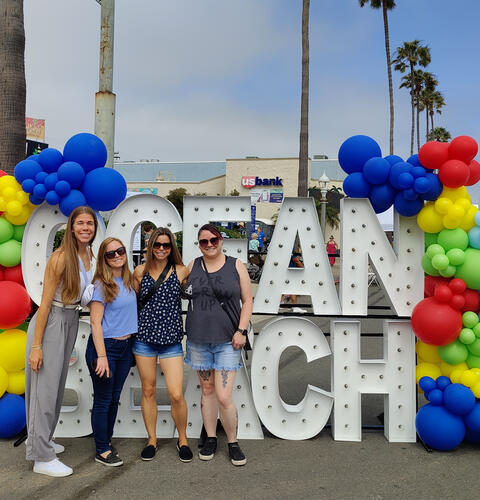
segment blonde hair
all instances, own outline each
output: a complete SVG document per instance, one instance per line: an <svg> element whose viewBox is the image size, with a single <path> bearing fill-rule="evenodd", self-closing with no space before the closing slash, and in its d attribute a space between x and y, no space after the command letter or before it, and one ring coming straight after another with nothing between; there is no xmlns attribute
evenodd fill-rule
<svg viewBox="0 0 480 500"><path fill-rule="evenodd" d="M62 302L66 304L71 304L77 300L80 293L80 282L79 278L80 270L78 254L78 243L73 232L73 226L77 217L83 214L88 214L93 218L94 224L94 234L88 243L89 247L95 238L97 232L98 224L97 218L95 213L89 206L80 206L73 210L68 219L64 236L61 244L59 248L64 254L65 267L62 278L63 280L61 291Z"/></svg>
<svg viewBox="0 0 480 500"><path fill-rule="evenodd" d="M159 236L164 235L168 237L170 241L171 246L171 250L168 256L168 261L172 266L179 265L183 266L183 262L180 253L176 244L175 238L171 231L167 228L163 227L159 227L155 229L148 240L147 250L146 255L146 260L143 271L143 275L147 274L150 270L153 265L154 259L153 250L153 246Z"/></svg>
<svg viewBox="0 0 480 500"><path fill-rule="evenodd" d="M107 303L112 303L120 291L119 286L115 283L111 267L107 263L105 258L106 248L109 244L115 241L124 246L122 242L118 238L108 237L101 244L99 248L96 269L92 283L99 282L103 288L105 301ZM121 276L126 289L130 291L132 288L132 274L130 271L128 264L128 258L123 267Z"/></svg>

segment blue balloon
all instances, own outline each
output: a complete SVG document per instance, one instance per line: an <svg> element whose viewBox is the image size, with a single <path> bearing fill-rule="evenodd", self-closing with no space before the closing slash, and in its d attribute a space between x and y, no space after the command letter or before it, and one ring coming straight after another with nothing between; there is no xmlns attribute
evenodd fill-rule
<svg viewBox="0 0 480 500"><path fill-rule="evenodd" d="M71 191L71 188L69 183L65 181L62 180L57 182L55 186L55 190L60 197L64 197L68 195Z"/></svg>
<svg viewBox="0 0 480 500"><path fill-rule="evenodd" d="M480 227L478 226L474 226L473 228L468 231L469 245L471 247L478 249L480 249Z"/></svg>
<svg viewBox="0 0 480 500"><path fill-rule="evenodd" d="M72 161L69 161L62 164L59 168L57 173L59 180L63 180L69 183L72 188L80 188L84 180L85 176L85 172L80 164Z"/></svg>
<svg viewBox="0 0 480 500"><path fill-rule="evenodd" d="M421 166L416 166L412 168L410 172L415 178L424 177L426 173L427 173L425 168Z"/></svg>
<svg viewBox="0 0 480 500"><path fill-rule="evenodd" d="M33 195L35 194L30 194L29 197L30 202L33 204L38 205L42 204L43 200L43 199L38 198Z"/></svg>
<svg viewBox="0 0 480 500"><path fill-rule="evenodd" d="M32 160L27 159L18 163L15 167L14 172L14 177L20 185L24 180L29 179L34 179L36 175L40 172L42 172L42 168L39 163Z"/></svg>
<svg viewBox="0 0 480 500"><path fill-rule="evenodd" d="M83 184L81 190L85 196L88 205L95 210L107 211L112 210L118 206L120 202L125 199L127 191L126 181L120 173L110 168L100 168L87 173Z"/></svg>
<svg viewBox="0 0 480 500"><path fill-rule="evenodd" d="M47 190L44 184L38 184L34 187L33 192L33 196L34 194L35 198L43 201L47 192Z"/></svg>
<svg viewBox="0 0 480 500"><path fill-rule="evenodd" d="M461 384L454 383L446 387L444 391L444 403L446 408L452 413L459 415L464 415L472 411L475 405L475 397L472 391L467 387Z"/></svg>
<svg viewBox="0 0 480 500"><path fill-rule="evenodd" d="M374 184L382 184L386 182L388 178L391 166L388 161L380 157L375 157L366 161L363 168L363 174L365 178L369 183Z"/></svg>
<svg viewBox="0 0 480 500"><path fill-rule="evenodd" d="M370 185L365 179L361 172L356 172L348 175L345 179L343 183L343 189L346 195L352 198L364 198L368 196L370 192Z"/></svg>
<svg viewBox="0 0 480 500"><path fill-rule="evenodd" d="M423 376L419 381L419 387L426 393L428 393L433 390L437 388L437 385L434 379L430 377L426 376Z"/></svg>
<svg viewBox="0 0 480 500"><path fill-rule="evenodd" d="M470 412L464 416L464 421L468 429L472 430L476 432L480 432L480 402L477 401L474 407L471 412Z"/></svg>
<svg viewBox="0 0 480 500"><path fill-rule="evenodd" d="M26 158L26 159L31 160L38 162L39 162L39 154L33 154Z"/></svg>
<svg viewBox="0 0 480 500"><path fill-rule="evenodd" d="M55 190L51 190L49 191L48 191L45 197L45 201L49 204L52 205L56 205L58 204L60 199L58 195Z"/></svg>
<svg viewBox="0 0 480 500"><path fill-rule="evenodd" d="M429 180L425 177L419 177L415 179L414 185L414 189L416 193L420 194L424 194L428 192L430 190L431 186Z"/></svg>
<svg viewBox="0 0 480 500"><path fill-rule="evenodd" d="M428 393L428 399L432 405L439 406L443 405L443 392L439 389L434 389Z"/></svg>
<svg viewBox="0 0 480 500"><path fill-rule="evenodd" d="M429 403L420 408L416 417L416 426L417 432L421 440L428 446L434 449L445 451L453 449L459 445L463 440L466 432L466 428L462 418L449 412L446 408Z"/></svg>
<svg viewBox="0 0 480 500"><path fill-rule="evenodd" d="M394 202L396 191L388 184L382 184L384 185L372 186L370 193L368 197L369 198L373 208L376 213L381 213L387 210Z"/></svg>
<svg viewBox="0 0 480 500"><path fill-rule="evenodd" d="M407 159L407 162L414 166L421 166L421 164L418 157L418 154L415 154L411 156Z"/></svg>
<svg viewBox="0 0 480 500"><path fill-rule="evenodd" d="M407 200L410 201L414 201L418 200L418 196L416 192L413 189L409 188L411 189L405 189L402 193L403 197ZM423 207L423 202L422 205Z"/></svg>
<svg viewBox="0 0 480 500"><path fill-rule="evenodd" d="M45 179L48 177L48 173L42 170L43 171L39 172L35 175L35 179L34 179L36 183L44 183Z"/></svg>
<svg viewBox="0 0 480 500"><path fill-rule="evenodd" d="M400 162L395 164L391 167L389 177L389 181L392 186L397 189L404 189L410 187L410 185L405 185L406 179L411 179L409 182L413 183L413 177L410 173L412 166L405 162ZM408 173L410 177L406 177L401 185L399 182L399 176L404 173Z"/></svg>
<svg viewBox="0 0 480 500"><path fill-rule="evenodd" d="M401 215L406 217L410 217L418 214L423 207L424 204L422 200L417 199L413 200L408 200L404 197L404 193L401 192L396 195L394 203L394 207L397 212Z"/></svg>
<svg viewBox="0 0 480 500"><path fill-rule="evenodd" d="M56 184L58 181L58 177L57 173L50 173L46 178L44 182L45 186L46 187L48 191L50 191L54 189Z"/></svg>
<svg viewBox="0 0 480 500"><path fill-rule="evenodd" d="M341 167L346 173L361 172L366 161L374 157L380 157L382 156L380 147L374 139L364 135L357 135L351 137L344 141L339 150L338 155L338 159Z"/></svg>
<svg viewBox="0 0 480 500"><path fill-rule="evenodd" d="M59 167L63 162L63 157L60 151L53 148L47 148L42 151L38 156L39 157L38 161L46 172L49 173L56 172Z"/></svg>
<svg viewBox="0 0 480 500"><path fill-rule="evenodd" d="M411 188L414 183L414 179L413 175L409 172L403 172L399 174L396 180L397 181L395 186L393 187L396 187L403 190L403 189L407 189Z"/></svg>
<svg viewBox="0 0 480 500"><path fill-rule="evenodd" d="M35 181L32 179L25 179L21 184L22 190L27 193L32 193L34 188L36 185Z"/></svg>
<svg viewBox="0 0 480 500"><path fill-rule="evenodd" d="M65 145L63 155L65 161L71 161L79 163L83 168L86 173L98 168L104 167L107 159L107 150L104 143L95 135L87 133L81 133L75 135L69 139Z"/></svg>
<svg viewBox="0 0 480 500"><path fill-rule="evenodd" d="M436 384L439 389L443 391L445 388L451 384L451 382L449 378L445 376L441 376L436 379Z"/></svg>
<svg viewBox="0 0 480 500"><path fill-rule="evenodd" d="M0 439L7 439L12 437L19 433L25 427L26 423L25 400L20 395L5 393L0 399Z"/></svg>
<svg viewBox="0 0 480 500"><path fill-rule="evenodd" d="M59 204L61 212L68 217L73 210L79 206L83 206L87 205L85 197L79 190L73 189L75 190L71 190L69 194L61 199ZM58 181L61 182L66 182L64 181Z"/></svg>
<svg viewBox="0 0 480 500"><path fill-rule="evenodd" d="M384 158L384 159L388 161L392 167L395 163L403 162L403 159L400 157L396 155L389 155Z"/></svg>
<svg viewBox="0 0 480 500"><path fill-rule="evenodd" d="M428 172L425 174L425 178L429 181L431 187L427 193L423 194L422 198L425 200L432 201L436 200L440 195L443 189L443 185L439 179L438 175Z"/></svg>

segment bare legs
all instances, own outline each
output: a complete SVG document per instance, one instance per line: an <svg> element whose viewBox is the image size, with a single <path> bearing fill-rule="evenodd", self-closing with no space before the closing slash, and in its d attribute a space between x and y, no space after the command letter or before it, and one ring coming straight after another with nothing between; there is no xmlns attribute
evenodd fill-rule
<svg viewBox="0 0 480 500"><path fill-rule="evenodd" d="M218 414L220 414L220 419L226 434L228 442L232 443L237 441L237 430L238 420L237 411L234 405L232 397L233 386L235 377L235 371L219 370L209 370L207 371L197 371L202 390L202 416L206 432L209 437L215 437Z"/></svg>

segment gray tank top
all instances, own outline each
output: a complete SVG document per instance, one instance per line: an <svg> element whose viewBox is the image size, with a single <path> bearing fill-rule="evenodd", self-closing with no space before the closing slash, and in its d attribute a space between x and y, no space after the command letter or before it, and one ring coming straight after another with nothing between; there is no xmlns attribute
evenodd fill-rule
<svg viewBox="0 0 480 500"><path fill-rule="evenodd" d="M218 301L213 292L206 275L201 258L196 258L192 270L187 280L187 292L191 297L189 303L186 321L186 333L190 342L201 344L209 343L216 344L230 342L236 329L233 325L229 317ZM239 276L236 267L236 259L227 256L224 266L215 272L209 273L211 282L217 294L223 301L237 325L240 317L241 305L241 297Z"/></svg>

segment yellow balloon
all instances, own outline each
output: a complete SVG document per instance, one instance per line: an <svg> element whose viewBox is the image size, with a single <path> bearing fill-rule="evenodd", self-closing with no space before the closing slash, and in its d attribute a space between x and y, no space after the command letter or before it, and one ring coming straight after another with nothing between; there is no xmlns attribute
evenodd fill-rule
<svg viewBox="0 0 480 500"><path fill-rule="evenodd" d="M0 192L1 192L7 188L12 188L16 191L21 189L21 187L17 182L13 176L9 175L5 175L5 176L0 177Z"/></svg>
<svg viewBox="0 0 480 500"><path fill-rule="evenodd" d="M417 365L416 370L416 380L417 384L422 377L427 376L433 378L435 381L441 374L440 367L434 364L424 362L426 363L421 363Z"/></svg>
<svg viewBox="0 0 480 500"><path fill-rule="evenodd" d="M471 368L470 371L479 375L480 375L480 368Z"/></svg>
<svg viewBox="0 0 480 500"><path fill-rule="evenodd" d="M13 216L17 216L21 214L22 210L22 205L19 201L13 200L14 201L9 201L7 204L7 209L6 211Z"/></svg>
<svg viewBox="0 0 480 500"><path fill-rule="evenodd" d="M480 383L476 383L471 389L473 393L476 398L480 398Z"/></svg>
<svg viewBox="0 0 480 500"><path fill-rule="evenodd" d="M23 370L21 371L8 374L8 385L6 391L11 394L21 395L25 393L25 373Z"/></svg>
<svg viewBox="0 0 480 500"><path fill-rule="evenodd" d="M2 194L3 198L8 202L14 200L16 196L16 192L17 192L14 188L10 187L5 187L7 188L3 189Z"/></svg>
<svg viewBox="0 0 480 500"><path fill-rule="evenodd" d="M440 365L441 370L443 375L444 375L450 378L451 373L455 370L458 370L462 372L469 369L467 364L464 362L456 365L452 365L444 362L442 361Z"/></svg>
<svg viewBox="0 0 480 500"><path fill-rule="evenodd" d="M7 388L8 384L8 375L6 371L0 366L0 398L4 394Z"/></svg>
<svg viewBox="0 0 480 500"><path fill-rule="evenodd" d="M480 381L478 376L474 373L469 370L465 370L462 374L460 378L460 383L465 386L470 388L474 386L478 381Z"/></svg>
<svg viewBox="0 0 480 500"><path fill-rule="evenodd" d="M455 201L455 205L461 206L464 210L465 213L468 212L468 211L472 205L471 204L470 200L466 198L461 198Z"/></svg>
<svg viewBox="0 0 480 500"><path fill-rule="evenodd" d="M441 216L436 213L433 203L427 203L420 211L417 216L417 223L420 228L425 232L432 233L437 233L444 229Z"/></svg>
<svg viewBox="0 0 480 500"><path fill-rule="evenodd" d="M465 186L462 186L458 188L451 188L444 186L444 187L440 196L443 197L447 197L453 201L454 202L459 199L461 198L465 198L471 202L471 198Z"/></svg>
<svg viewBox="0 0 480 500"><path fill-rule="evenodd" d="M436 364L442 361L438 353L438 346L431 345L424 343L421 341L417 341L416 346L416 351L417 355L423 362L432 363Z"/></svg>
<svg viewBox="0 0 480 500"><path fill-rule="evenodd" d="M4 212L5 211L7 207L7 203L5 199L2 197L0 197L0 212Z"/></svg>
<svg viewBox="0 0 480 500"><path fill-rule="evenodd" d="M5 218L11 223L15 225L22 225L26 223L31 214L33 210L34 209L32 209L26 205L24 205L21 212L18 216L14 216L8 213L4 214Z"/></svg>
<svg viewBox="0 0 480 500"><path fill-rule="evenodd" d="M0 334L0 366L4 368L8 372L17 372L25 368L26 332L18 329L11 329Z"/></svg>
<svg viewBox="0 0 480 500"><path fill-rule="evenodd" d="M458 228L461 222L461 218L453 217L448 214L447 215L443 217L442 222L443 226L448 229L453 229Z"/></svg>
<svg viewBox="0 0 480 500"><path fill-rule="evenodd" d="M444 197L440 197L435 201L434 205L436 212L442 215L446 215L450 210L453 206L453 201L448 198Z"/></svg>
<svg viewBox="0 0 480 500"><path fill-rule="evenodd" d="M16 200L22 204L22 205L26 205L29 200L29 198L28 194L23 191L18 191L16 194Z"/></svg>
<svg viewBox="0 0 480 500"><path fill-rule="evenodd" d="M456 202L449 210L448 212L448 216L453 218L457 218L460 219L464 217L465 213L465 212L464 208L459 205L458 206Z"/></svg>
<svg viewBox="0 0 480 500"><path fill-rule="evenodd" d="M475 222L474 217L478 210L475 206L472 205L467 212L462 221L459 227L460 227L466 231L468 231L474 227L475 226Z"/></svg>
<svg viewBox="0 0 480 500"><path fill-rule="evenodd" d="M456 369L451 372L450 379L452 383L460 383L461 378L464 371Z"/></svg>

